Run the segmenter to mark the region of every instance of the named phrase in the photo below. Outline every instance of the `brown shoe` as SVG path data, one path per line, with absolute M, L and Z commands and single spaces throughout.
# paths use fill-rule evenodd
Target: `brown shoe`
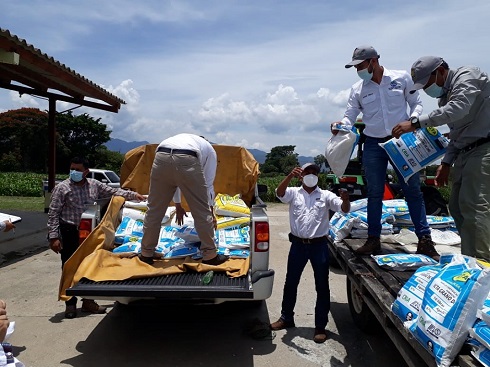
M 202 260 L 202 262 L 203 264 L 216 266 L 220 265 L 225 262 L 229 259 L 229 257 L 224 255 L 218 254 L 217 256 L 211 259 L 207 260 Z
M 295 325 L 294 321 L 285 321 L 284 319 L 280 318 L 277 321 L 269 325 L 272 330 L 283 330 L 283 329 L 295 327 Z
M 72 319 L 76 317 L 77 315 L 77 310 L 76 305 L 66 305 L 65 312 L 65 318 L 70 319 Z
M 327 339 L 327 333 L 325 329 L 323 329 L 315 328 L 314 337 L 313 339 L 315 343 L 324 343 Z
M 378 237 L 368 237 L 364 245 L 353 251 L 357 255 L 369 255 L 379 253 L 381 249 L 380 238 Z
M 422 236 L 419 240 L 417 247 L 416 253 L 418 254 L 422 254 L 428 256 L 437 261 L 439 261 L 440 257 L 439 253 L 435 250 L 435 245 L 430 236 Z
M 102 314 L 106 312 L 106 307 L 98 305 L 94 300 L 84 299 L 82 303 L 81 311 L 96 314 Z

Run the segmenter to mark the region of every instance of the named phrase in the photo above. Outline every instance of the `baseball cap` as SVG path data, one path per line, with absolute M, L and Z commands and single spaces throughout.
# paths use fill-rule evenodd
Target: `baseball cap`
M 411 71 L 411 75 L 414 85 L 410 93 L 414 93 L 415 91 L 423 88 L 427 83 L 430 77 L 431 73 L 445 61 L 441 57 L 431 56 L 423 56 L 416 61 L 412 66 Z
M 320 171 L 320 167 L 317 165 L 313 163 L 309 162 L 310 163 L 305 163 L 302 167 L 301 166 L 302 170 L 308 169 L 306 168 L 311 167 L 315 169 L 318 174 Z
M 351 62 L 345 65 L 345 68 L 349 68 L 351 67 L 359 64 L 365 60 L 373 58 L 378 58 L 380 57 L 376 50 L 371 46 L 359 46 L 354 50 Z

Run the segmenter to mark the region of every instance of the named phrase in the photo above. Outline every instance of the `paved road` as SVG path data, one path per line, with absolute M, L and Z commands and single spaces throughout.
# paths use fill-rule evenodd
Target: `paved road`
M 72 366 L 76 367 L 99 366 L 230 366 L 247 367 L 258 366 L 311 367 L 316 366 L 391 367 L 396 363 L 397 367 L 405 367 L 401 357 L 385 334 L 370 336 L 360 333 L 352 322 L 347 303 L 344 275 L 336 271 L 331 271 L 331 295 L 332 305 L 329 325 L 330 337 L 326 343 L 318 345 L 312 342 L 315 292 L 312 272 L 308 265 L 301 282 L 296 310 L 296 328 L 278 332 L 274 340 L 255 340 L 242 333 L 245 323 L 255 318 L 268 322 L 276 320 L 279 316 L 288 247 L 287 235 L 289 226 L 286 205 L 270 204 L 268 211 L 270 217 L 272 246 L 270 264 L 277 271 L 272 297 L 259 308 L 233 303 L 218 305 L 190 305 L 144 304 L 129 306 L 115 306 L 108 302 L 100 302 L 110 307 L 106 315 L 84 315 L 72 320 L 63 319 L 64 304 L 57 301 L 60 270 L 60 258 L 46 248 L 45 235 L 46 214 L 38 213 L 29 215 L 17 214 L 23 218 L 15 234 L 5 233 L 0 244 L 0 250 L 4 255 L 1 267 L 0 297 L 7 301 L 9 318 L 16 322 L 16 329 L 11 340 L 16 356 L 29 367 Z M 12 257 L 12 252 L 14 248 L 18 257 Z

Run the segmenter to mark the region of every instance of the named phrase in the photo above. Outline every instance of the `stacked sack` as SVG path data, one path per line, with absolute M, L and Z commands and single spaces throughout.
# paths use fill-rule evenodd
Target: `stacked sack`
M 477 315 L 490 291 L 490 269 L 483 267 L 473 258 L 459 255 L 442 255 L 439 264 L 420 267 L 401 289 L 392 305 L 392 311 L 403 321 L 404 325 L 425 348 L 433 355 L 438 366 L 443 367 L 449 367 L 463 346 L 469 334 L 474 332 Z
M 233 257 L 242 258 L 248 257 L 250 252 L 250 209 L 239 195 L 232 196 L 218 193 L 215 199 L 214 211 L 217 219 L 217 229 L 215 237 L 215 241 L 217 245 L 218 253 Z
M 469 332 L 471 338 L 467 342 L 472 349 L 471 354 L 486 367 L 490 367 L 490 293 L 485 300 L 481 308 L 477 312 L 477 320 Z
M 339 241 L 349 236 L 353 238 L 368 238 L 367 208 L 367 198 L 351 201 L 351 211 L 346 214 L 337 211 L 330 220 L 329 238 L 333 241 Z M 381 221 L 382 226 L 381 235 L 388 235 L 393 233 L 393 224 L 395 220 L 394 216 L 384 208 L 382 212 Z
M 214 208 L 218 223 L 215 235 L 215 241 L 219 253 L 234 257 L 245 258 L 249 256 L 250 239 L 249 232 L 250 210 L 238 195 L 232 196 L 221 194 L 217 194 Z M 195 260 L 201 258 L 199 236 L 194 226 L 194 222 L 191 213 L 186 213 L 183 225 L 176 224 L 175 207 L 168 207 L 162 221 L 158 242 L 154 253 L 161 254 L 164 259 L 191 257 Z M 141 240 L 143 236 L 143 224 L 147 209 L 147 202 L 134 203 L 130 201 L 126 201 L 121 211 L 121 222 L 115 233 L 113 253 L 123 253 L 130 252 L 137 253 L 141 252 Z
M 329 236 L 332 241 L 339 241 L 349 236 L 352 238 L 367 238 L 368 225 L 367 220 L 367 199 L 365 198 L 351 202 L 351 209 L 350 213 L 344 214 L 340 212 L 335 213 L 330 220 L 330 227 Z M 403 231 L 407 231 L 414 232 L 413 223 L 410 216 L 407 203 L 404 199 L 383 200 L 381 221 L 382 227 L 381 235 L 389 235 Z M 433 241 L 437 244 L 452 245 L 456 245 L 460 244 L 460 238 L 454 226 L 454 219 L 449 216 L 435 216 L 427 215 L 427 220 L 430 227 Z

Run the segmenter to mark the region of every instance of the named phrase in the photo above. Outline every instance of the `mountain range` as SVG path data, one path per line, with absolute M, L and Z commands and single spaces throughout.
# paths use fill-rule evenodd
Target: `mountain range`
M 130 150 L 142 145 L 149 144 L 149 142 L 145 141 L 133 141 L 129 142 L 119 139 L 112 139 L 105 144 L 108 150 L 118 152 L 124 154 Z M 257 162 L 261 164 L 265 162 L 266 157 L 267 153 L 263 151 L 256 149 L 250 149 L 246 148 L 254 157 Z M 315 158 L 306 156 L 298 156 L 298 160 L 300 165 L 302 165 L 308 162 L 313 162 Z

